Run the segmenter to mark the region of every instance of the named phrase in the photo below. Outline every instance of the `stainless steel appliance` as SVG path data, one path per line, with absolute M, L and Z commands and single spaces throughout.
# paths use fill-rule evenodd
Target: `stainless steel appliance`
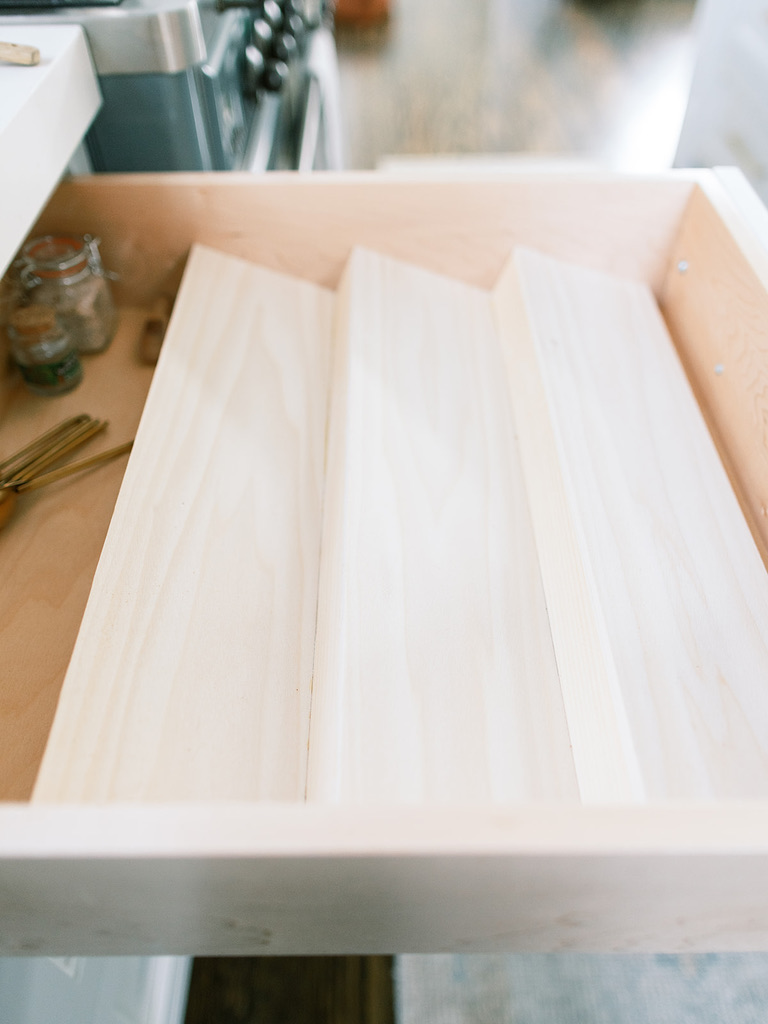
M 0 0 L 0 23 L 62 22 L 82 24 L 87 38 L 105 102 L 87 136 L 86 150 L 95 171 L 247 170 L 340 168 L 342 163 L 337 65 L 329 14 L 322 0 L 159 0 L 90 0 L 89 6 L 78 6 L 79 0 Z

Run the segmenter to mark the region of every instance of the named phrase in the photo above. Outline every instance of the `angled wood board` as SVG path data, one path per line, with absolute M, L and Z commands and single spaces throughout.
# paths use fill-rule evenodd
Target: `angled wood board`
M 488 292 L 361 249 L 351 256 L 340 290 L 334 370 L 308 782 L 309 798 L 345 802 L 499 802 L 576 799 L 576 780 L 503 369 Z
M 527 419 L 520 434 L 523 447 L 539 444 L 542 430 L 554 431 L 555 447 L 549 453 L 559 472 L 575 541 L 587 573 L 592 606 L 601 621 L 593 638 L 605 663 L 613 702 L 619 694 L 624 713 L 621 746 L 640 771 L 643 790 L 648 799 L 764 798 L 768 792 L 768 709 L 764 686 L 768 675 L 768 576 L 649 288 L 519 249 L 496 290 L 512 373 L 524 358 L 536 358 L 547 416 Z M 582 700 L 577 717 L 568 717 L 573 737 L 589 737 L 597 747 L 611 741 Z M 544 574 L 550 609 L 560 598 L 564 581 L 554 572 Z M 563 631 L 552 628 L 565 646 L 584 642 L 572 616 Z M 537 495 L 536 474 L 543 468 L 527 460 L 529 493 Z M 574 680 L 581 691 L 589 680 Z
M 199 247 L 192 251 L 87 607 L 35 791 L 36 799 L 295 799 L 303 796 L 316 605 L 332 299 L 329 291 Z

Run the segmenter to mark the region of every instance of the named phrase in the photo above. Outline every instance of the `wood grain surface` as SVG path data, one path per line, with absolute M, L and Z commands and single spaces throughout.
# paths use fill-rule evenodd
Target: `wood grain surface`
M 510 260 L 494 291 L 494 310 L 505 359 L 526 491 L 528 497 L 551 630 L 581 799 L 585 802 L 626 802 L 643 798 L 644 791 L 621 693 L 587 553 L 583 547 L 564 478 L 563 460 L 546 393 L 532 319 L 515 260 Z
M 576 799 L 575 776 L 510 407 L 488 293 L 365 250 L 355 250 L 339 293 L 308 777 L 309 799 L 366 802 L 412 801 L 471 802 Z
M 696 189 L 689 204 L 682 228 L 674 246 L 660 301 L 701 406 L 709 424 L 764 559 L 768 566 L 768 357 L 768 268 L 764 249 L 760 259 L 745 259 L 735 234 L 705 193 Z
M 768 677 L 768 578 L 653 297 L 647 287 L 560 263 L 536 253 L 518 252 L 516 262 L 542 374 L 572 517 L 593 578 L 595 599 L 605 623 L 605 638 L 614 662 L 646 792 L 650 798 L 763 798 L 768 792 L 768 711 L 762 682 Z
M 358 247 L 335 297 L 323 288 L 199 247 L 193 252 L 94 588 L 36 788 L 37 799 L 295 799 L 372 804 L 394 802 L 485 803 L 765 797 L 768 787 L 768 717 L 759 686 L 768 668 L 768 580 L 649 286 L 519 249 L 494 293 Z
M 129 467 L 94 583 L 35 791 L 36 799 L 294 798 L 303 796 L 316 604 L 332 296 L 328 292 L 198 247 L 192 254 L 162 351 Z
M 35 228 L 35 232 L 82 230 L 85 223 L 103 239 L 104 264 L 121 275 L 115 290 L 121 302 L 148 304 L 161 289 L 175 290 L 191 245 L 197 243 L 336 289 L 353 246 L 363 246 L 485 288 L 492 288 L 514 245 L 524 245 L 662 287 L 670 250 L 698 172 L 687 172 L 668 179 L 565 172 L 546 175 L 523 171 L 484 175 L 480 183 L 470 170 L 453 180 L 389 180 L 386 175 L 358 173 L 303 175 L 274 173 L 257 182 L 247 173 L 99 175 L 63 181 Z

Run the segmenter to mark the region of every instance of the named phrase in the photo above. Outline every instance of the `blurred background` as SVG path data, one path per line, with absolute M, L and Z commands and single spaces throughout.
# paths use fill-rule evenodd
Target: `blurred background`
M 740 167 L 765 203 L 768 199 L 768 116 L 764 101 L 768 88 L 768 4 L 763 0 L 337 0 L 336 31 L 345 162 L 349 168 L 413 167 L 428 157 L 472 157 L 474 163 L 566 160 L 600 164 L 619 170 L 652 171 L 676 167 L 730 165 Z
M 695 0 L 391 0 L 388 11 L 382 0 L 370 0 L 368 6 L 379 13 L 378 18 L 344 17 L 349 6 L 360 13 L 363 0 L 338 0 L 336 32 L 346 163 L 351 168 L 373 168 L 390 155 L 509 154 L 576 158 L 634 169 L 660 169 L 672 165 L 686 107 L 695 54 Z

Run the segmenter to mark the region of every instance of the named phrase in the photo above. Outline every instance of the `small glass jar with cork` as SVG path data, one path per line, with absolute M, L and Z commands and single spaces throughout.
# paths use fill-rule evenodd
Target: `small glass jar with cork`
M 70 391 L 80 383 L 83 373 L 79 356 L 72 339 L 64 327 L 59 321 L 53 308 L 42 304 L 34 304 L 16 308 L 10 316 L 6 329 L 11 343 L 11 353 L 28 388 L 36 394 L 45 395 L 55 395 Z
M 69 334 L 78 351 L 82 353 L 100 352 L 108 346 L 115 332 L 117 319 L 106 271 L 102 265 L 97 239 L 90 236 L 47 235 L 33 239 L 23 247 L 18 265 L 20 278 L 28 301 L 34 304 L 52 307 L 65 331 Z

